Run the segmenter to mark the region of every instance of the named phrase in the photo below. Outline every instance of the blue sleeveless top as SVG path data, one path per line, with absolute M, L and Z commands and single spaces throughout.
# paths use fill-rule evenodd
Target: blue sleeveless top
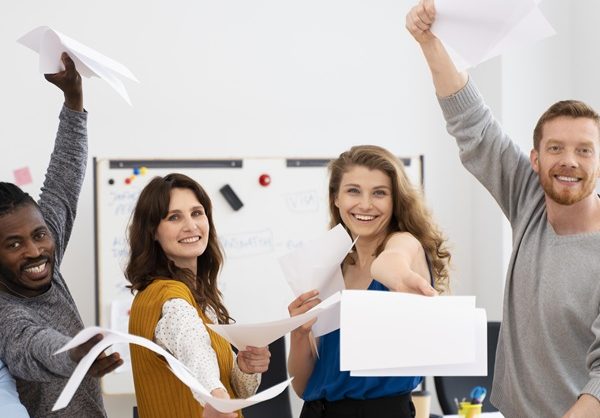
M 319 399 L 325 399 L 329 401 L 335 401 L 347 398 L 360 400 L 394 396 L 400 395 L 411 392 L 422 381 L 422 377 L 351 377 L 348 371 L 340 371 L 340 329 L 320 337 L 319 342 L 319 355 L 302 397 L 306 401 L 311 401 Z M 386 287 L 373 279 L 367 290 L 388 291 Z M 406 344 L 413 343 L 412 336 L 406 335 Z

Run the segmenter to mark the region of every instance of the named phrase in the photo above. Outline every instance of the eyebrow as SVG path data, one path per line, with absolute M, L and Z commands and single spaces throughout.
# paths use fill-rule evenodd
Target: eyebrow
M 177 213 L 181 213 L 185 212 L 179 209 L 174 209 L 172 210 L 167 212 L 167 216 L 169 214 Z M 200 210 L 198 209 L 204 210 L 204 206 L 203 205 L 199 205 L 191 208 L 190 211 L 191 211 Z
M 586 146 L 590 147 L 594 145 L 597 141 L 589 140 L 581 140 L 575 145 L 578 147 L 582 146 Z M 560 144 L 560 145 L 564 144 L 564 141 L 559 139 L 549 138 L 547 141 L 547 145 L 549 145 Z
M 13 235 L 9 235 L 3 238 L 1 242 L 6 242 L 8 241 L 22 239 L 23 237 L 22 235 L 14 234 Z M 35 234 L 41 231 L 48 231 L 48 227 L 44 225 L 41 225 L 37 227 L 31 232 L 31 234 Z
M 379 186 L 375 186 L 371 189 L 390 189 L 391 191 L 391 187 L 384 185 L 377 185 Z M 357 184 L 351 183 L 347 183 L 349 184 L 345 184 L 341 187 L 354 187 L 361 188 L 361 186 Z

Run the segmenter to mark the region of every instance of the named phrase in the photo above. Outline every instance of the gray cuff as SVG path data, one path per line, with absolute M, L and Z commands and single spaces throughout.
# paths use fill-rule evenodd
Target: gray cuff
M 580 396 L 584 394 L 588 394 L 592 396 L 593 396 L 600 401 L 600 377 L 596 377 L 591 379 L 590 379 L 583 389 L 581 391 Z
M 466 85 L 461 89 L 452 95 L 444 97 L 438 97 L 439 103 L 444 115 L 445 119 L 448 120 L 455 116 L 462 114 L 467 110 L 481 103 L 483 100 L 474 82 L 470 76 Z

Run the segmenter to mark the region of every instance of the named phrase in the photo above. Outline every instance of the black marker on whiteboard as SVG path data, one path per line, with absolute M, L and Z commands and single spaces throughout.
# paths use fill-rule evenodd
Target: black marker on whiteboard
M 238 211 L 243 205 L 242 201 L 241 201 L 237 195 L 233 190 L 228 184 L 227 184 L 220 188 L 221 193 L 232 208 L 234 211 Z

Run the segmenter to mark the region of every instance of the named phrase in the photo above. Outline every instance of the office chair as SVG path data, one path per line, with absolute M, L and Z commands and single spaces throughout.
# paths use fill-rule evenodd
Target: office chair
M 282 337 L 269 345 L 271 356 L 269 368 L 267 372 L 263 373 L 261 383 L 258 389 L 259 392 L 283 381 L 288 378 L 287 373 L 286 358 L 285 337 Z M 273 399 L 243 409 L 244 418 L 292 418 L 291 405 L 289 391 L 289 387 L 283 392 Z
M 501 322 L 487 322 L 487 330 L 488 376 L 438 376 L 434 377 L 436 392 L 443 414 L 457 414 L 454 398 L 460 400 L 464 397 L 468 397 L 473 387 L 478 386 L 482 386 L 486 388 L 488 393 L 483 403 L 483 411 L 488 412 L 498 411 L 490 402 L 489 398 L 491 393 L 494 370 L 496 351 L 500 327 Z

